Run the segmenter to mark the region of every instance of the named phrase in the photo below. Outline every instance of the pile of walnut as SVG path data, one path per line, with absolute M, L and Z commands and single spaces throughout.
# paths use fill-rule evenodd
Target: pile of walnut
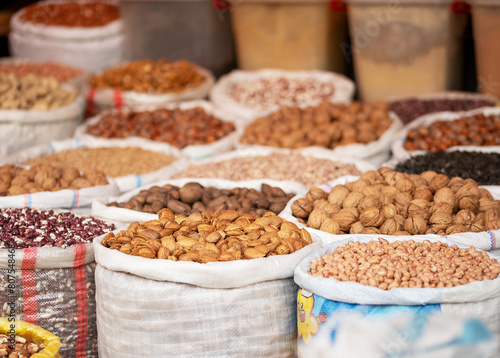
M 101 242 L 103 246 L 121 251 L 126 254 L 155 259 L 167 259 L 175 261 L 191 261 L 201 263 L 247 259 L 252 259 L 292 253 L 312 243 L 311 235 L 304 229 L 299 229 L 296 225 L 281 218 L 269 212 L 262 216 L 246 214 L 241 215 L 236 211 L 232 210 L 222 211 L 205 211 L 201 213 L 194 213 L 188 216 L 182 214 L 175 216 L 168 208 L 160 211 L 158 219 L 141 223 L 135 222 L 131 224 L 127 230 L 122 230 L 118 234 L 110 233 L 105 236 Z
M 31 74 L 22 77 L 18 77 L 13 74 L 6 74 L 0 73 L 0 110 L 46 110 L 55 109 L 69 104 L 76 100 L 77 94 L 75 90 L 68 90 L 61 88 L 59 83 L 54 77 L 42 78 Z
M 241 139 L 241 143 L 287 148 L 299 148 L 311 146 L 319 146 L 329 148 L 357 143 L 369 143 L 378 139 L 391 125 L 392 121 L 389 117 L 388 106 L 385 102 L 366 104 L 358 102 L 347 104 L 333 104 L 329 102 L 322 102 L 319 106 L 302 109 L 295 107 L 284 107 L 266 117 L 259 118 L 247 126 Z
M 412 240 L 389 242 L 380 238 L 366 243 L 355 242 L 351 241 L 347 244 L 341 245 L 332 253 L 311 261 L 311 275 L 335 279 L 339 281 L 351 281 L 387 290 L 400 287 L 419 288 L 438 287 L 454 287 L 476 281 L 496 279 L 500 271 L 500 265 L 497 260 L 489 257 L 486 251 L 477 252 L 473 246 L 462 249 L 439 242 L 432 243 L 425 239 L 421 244 Z
M 310 227 L 334 234 L 373 234 L 396 235 L 419 235 L 430 234 L 447 235 L 464 232 L 479 232 L 500 229 L 500 200 L 494 200 L 489 190 L 479 187 L 474 180 L 455 177 L 451 179 L 444 175 L 429 171 L 419 175 L 400 173 L 383 166 L 377 171 L 367 171 L 358 180 L 342 185 L 337 185 L 328 193 L 317 187 L 311 188 L 305 198 L 297 199 L 292 205 L 292 213 L 301 223 L 305 223 Z
M 0 357 L 19 358 L 24 358 L 29 357 L 43 350 L 45 347 L 44 343 L 38 345 L 32 342 L 28 342 L 25 338 L 15 335 L 15 343 L 12 350 L 11 347 L 11 343 L 8 336 L 4 334 L 0 334 Z
M 87 171 L 81 174 L 76 168 L 57 164 L 52 164 L 45 163 L 34 165 L 27 169 L 9 164 L 0 166 L 0 196 L 22 195 L 32 193 L 47 191 L 56 191 L 66 189 L 79 189 L 101 185 L 107 185 L 108 181 L 103 173 L 98 171 Z

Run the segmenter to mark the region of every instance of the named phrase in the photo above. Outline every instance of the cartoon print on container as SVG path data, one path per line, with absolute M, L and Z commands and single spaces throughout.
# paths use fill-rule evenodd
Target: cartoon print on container
M 308 291 L 303 289 L 299 289 L 297 297 L 297 311 L 298 333 L 298 340 L 303 339 L 302 340 L 306 345 L 311 337 L 318 332 L 319 326 L 320 323 L 324 323 L 327 319 L 326 313 L 321 313 L 317 316 L 313 315 L 312 312 L 315 304 L 313 294 Z

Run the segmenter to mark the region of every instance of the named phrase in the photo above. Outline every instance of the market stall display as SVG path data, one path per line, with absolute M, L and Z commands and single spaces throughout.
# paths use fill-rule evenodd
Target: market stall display
M 11 53 L 15 56 L 40 61 L 54 61 L 90 71 L 97 71 L 121 62 L 123 58 L 123 47 L 122 20 L 120 19 L 118 6 L 110 2 L 97 2 L 93 1 L 75 2 L 44 1 L 33 4 L 18 11 L 11 19 L 11 31 L 9 35 Z
M 96 309 L 94 272 L 95 268 L 93 247 L 91 243 L 94 238 L 115 229 L 113 224 L 96 219 L 90 216 L 79 216 L 67 211 L 49 211 L 34 209 L 7 209 L 0 209 L 0 287 L 0 302 L 14 302 L 8 309 L 14 309 L 17 318 L 45 328 L 61 339 L 60 353 L 63 357 L 72 356 L 97 357 Z M 19 274 L 13 275 L 11 269 Z

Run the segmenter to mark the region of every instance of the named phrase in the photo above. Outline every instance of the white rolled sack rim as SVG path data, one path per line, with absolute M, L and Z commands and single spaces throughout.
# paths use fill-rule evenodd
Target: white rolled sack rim
M 108 37 L 117 35 L 122 33 L 123 29 L 123 20 L 119 18 L 103 26 L 89 27 L 56 26 L 50 25 L 38 24 L 21 20 L 21 16 L 26 12 L 26 8 L 22 8 L 13 15 L 10 22 L 11 31 L 25 38 L 42 38 L 63 41 L 76 41 L 80 42 L 93 41 Z M 57 4 L 62 2 L 50 0 L 37 3 L 43 5 L 53 3 Z
M 253 71 L 234 70 L 228 74 L 221 76 L 212 88 L 210 92 L 210 100 L 219 108 L 246 121 L 267 115 L 279 109 L 280 105 L 276 105 L 270 108 L 262 110 L 255 109 L 240 103 L 233 99 L 230 94 L 232 86 L 236 84 L 248 82 L 261 79 L 282 78 L 293 79 L 314 79 L 324 83 L 331 83 L 334 87 L 334 91 L 332 95 L 328 100 L 332 103 L 350 103 L 354 95 L 355 87 L 354 82 L 345 76 L 334 72 L 316 70 L 306 71 L 291 71 L 275 69 L 262 69 Z M 300 104 L 301 108 L 317 105 L 321 102 L 316 100 L 309 103 Z
M 408 131 L 423 126 L 428 126 L 437 121 L 451 121 L 472 116 L 479 114 L 483 114 L 485 116 L 500 116 L 500 107 L 484 107 L 469 111 L 457 112 L 439 112 L 426 115 L 420 117 L 411 122 L 395 134 L 391 148 L 393 154 L 393 158 L 400 159 L 408 158 L 409 155 L 415 155 L 424 154 L 427 152 L 422 150 L 412 151 L 407 151 L 404 147 Z M 446 151 L 463 150 L 472 150 L 488 152 L 500 152 L 500 146 L 456 146 L 447 149 Z
M 448 288 L 394 288 L 390 290 L 383 290 L 377 287 L 366 286 L 360 283 L 347 281 L 338 281 L 332 278 L 327 278 L 310 275 L 310 267 L 311 261 L 331 253 L 338 247 L 351 241 L 368 242 L 378 239 L 367 235 L 355 237 L 350 236 L 340 241 L 334 242 L 310 254 L 299 263 L 294 272 L 294 279 L 299 287 L 330 300 L 353 304 L 376 305 L 418 305 L 433 304 L 478 302 L 500 297 L 500 275 L 492 280 L 475 281 L 467 284 Z M 441 240 L 420 237 L 413 240 L 420 243 L 424 240 L 436 242 Z M 467 248 L 467 246 L 459 243 L 448 242 L 449 245 L 456 245 L 460 248 Z M 389 242 L 399 241 L 398 237 L 386 238 Z M 499 260 L 498 256 L 488 253 L 489 257 Z
M 146 111 L 152 111 L 162 109 L 172 110 L 177 109 L 186 110 L 201 107 L 207 114 L 212 115 L 224 122 L 228 122 L 233 123 L 235 127 L 234 131 L 212 143 L 193 145 L 189 145 L 181 149 L 176 148 L 179 152 L 193 160 L 197 160 L 217 154 L 229 151 L 235 148 L 239 139 L 243 133 L 243 129 L 242 125 L 234 121 L 228 116 L 221 113 L 209 102 L 204 100 L 193 100 L 189 101 L 176 103 L 169 103 L 161 105 L 142 105 L 134 108 L 114 109 L 106 111 L 89 119 L 75 130 L 74 137 L 100 142 L 113 141 L 118 140 L 114 138 L 102 138 L 91 135 L 87 133 L 88 127 L 99 123 L 101 119 L 104 115 L 121 113 L 125 114 Z M 167 143 L 160 142 L 140 137 L 127 137 L 127 139 L 132 139 L 139 142 L 144 140 L 144 143 L 156 143 L 159 145 L 173 146 Z
M 293 277 L 293 272 L 296 266 L 303 258 L 321 247 L 321 241 L 316 237 L 312 235 L 313 243 L 291 254 L 246 260 L 239 260 L 224 262 L 215 262 L 203 263 L 179 261 L 164 259 L 152 259 L 129 255 L 103 246 L 101 243 L 106 234 L 94 239 L 95 261 L 108 270 L 128 273 L 151 280 L 182 283 L 207 288 L 236 288 L 254 284 L 261 282 L 289 278 Z M 119 229 L 113 232 L 118 233 Z

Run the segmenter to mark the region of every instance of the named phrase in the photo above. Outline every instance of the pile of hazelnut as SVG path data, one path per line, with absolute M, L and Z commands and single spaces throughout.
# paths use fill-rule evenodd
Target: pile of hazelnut
M 410 235 L 423 235 L 428 234 L 447 235 L 465 232 L 477 232 L 500 229 L 500 201 L 494 199 L 490 192 L 483 188 L 479 188 L 477 182 L 471 179 L 465 179 L 458 177 L 450 178 L 432 171 L 427 171 L 418 175 L 397 172 L 390 168 L 383 167 L 376 171 L 368 171 L 357 180 L 344 185 L 338 184 L 328 193 L 317 187 L 311 188 L 305 198 L 297 199 L 292 205 L 292 214 L 301 222 L 312 228 L 335 234 Z

